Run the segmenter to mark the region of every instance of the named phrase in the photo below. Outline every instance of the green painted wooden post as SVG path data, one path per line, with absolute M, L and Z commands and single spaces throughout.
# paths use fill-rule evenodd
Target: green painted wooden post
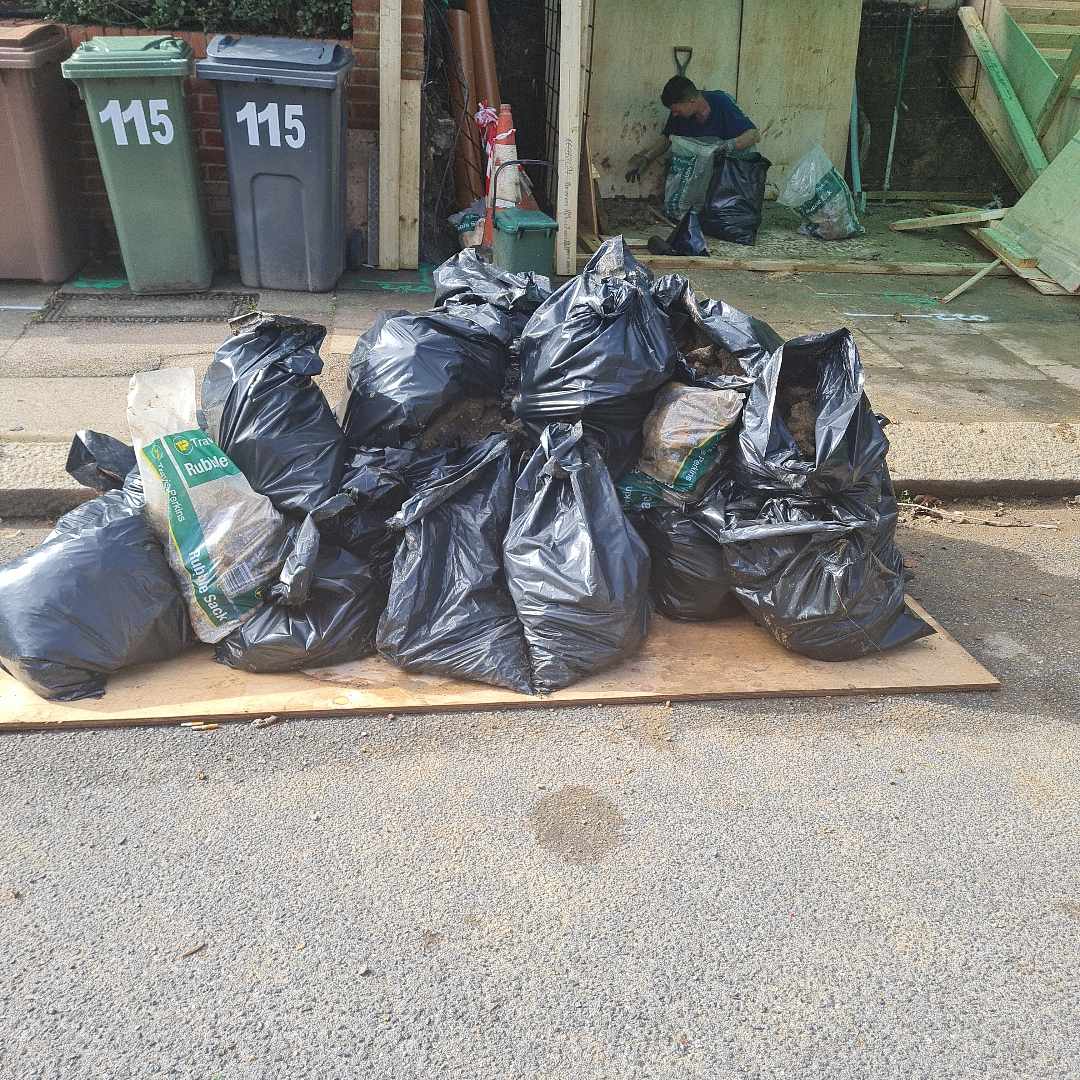
M 1073 81 L 1080 72 L 1080 35 L 1073 40 L 1070 54 L 1036 119 L 1034 127 L 1036 137 L 1040 139 L 1044 137 L 1058 110 L 1071 88 Z
M 995 49 L 974 9 L 962 6 L 957 13 L 970 42 L 1005 112 L 1014 136 L 1027 164 L 1036 175 L 1047 167 L 1048 161 Z

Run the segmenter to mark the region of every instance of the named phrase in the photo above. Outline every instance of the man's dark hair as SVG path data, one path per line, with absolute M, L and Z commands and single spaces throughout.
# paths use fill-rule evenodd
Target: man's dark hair
M 668 80 L 662 91 L 661 102 L 665 107 L 670 109 L 672 105 L 693 100 L 698 94 L 698 90 L 695 84 L 688 77 L 677 75 Z

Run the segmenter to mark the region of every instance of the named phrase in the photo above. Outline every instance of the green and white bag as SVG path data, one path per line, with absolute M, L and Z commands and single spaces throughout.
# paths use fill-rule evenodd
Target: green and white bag
M 700 499 L 717 472 L 727 447 L 728 439 L 739 419 L 746 397 L 738 391 L 689 386 L 671 381 L 656 394 L 653 407 L 643 424 L 643 447 L 636 468 L 624 474 L 617 485 L 624 508 L 632 510 L 668 505 L 685 508 Z
M 720 139 L 711 137 L 702 139 L 679 136 L 671 136 L 671 155 L 665 185 L 664 208 L 667 215 L 675 219 L 681 218 L 690 208 L 700 210 L 704 205 L 713 169 L 713 158 Z
M 799 231 L 822 240 L 839 240 L 861 235 L 865 232 L 858 219 L 851 191 L 821 145 L 815 145 L 795 166 L 777 200 L 780 204 L 796 210 L 803 222 Z
M 255 492 L 237 467 L 197 423 L 195 372 L 188 367 L 138 373 L 131 380 L 128 399 L 128 421 L 144 489 L 147 520 L 162 542 L 187 604 L 193 626 L 200 640 L 213 644 L 226 636 L 259 608 L 281 568 L 288 531 L 286 521 L 274 508 L 269 499 Z

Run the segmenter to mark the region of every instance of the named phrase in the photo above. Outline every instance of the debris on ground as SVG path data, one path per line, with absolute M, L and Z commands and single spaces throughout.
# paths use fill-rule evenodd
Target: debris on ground
M 985 517 L 972 517 L 960 511 L 950 511 L 919 501 L 902 501 L 897 504 L 903 510 L 910 511 L 912 519 L 926 517 L 953 524 L 976 525 L 1005 528 L 1034 528 L 1052 530 L 1061 529 L 1059 522 L 1034 522 L 1005 517 L 1001 506 L 993 515 Z

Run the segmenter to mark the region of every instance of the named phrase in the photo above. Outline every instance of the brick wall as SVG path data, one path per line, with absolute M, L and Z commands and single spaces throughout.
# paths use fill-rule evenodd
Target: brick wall
M 214 252 L 220 266 L 236 266 L 236 249 L 225 155 L 215 84 L 193 77 L 187 81 L 187 102 L 199 162 L 203 199 Z M 339 39 L 341 44 L 353 49 L 357 59 L 346 86 L 349 129 L 375 132 L 378 128 L 378 94 L 379 0 L 353 0 L 353 38 Z M 86 110 L 73 93 L 74 134 L 87 250 L 95 256 L 117 252 L 116 234 Z M 402 0 L 402 75 L 406 78 L 421 78 L 424 65 L 423 0 Z M 168 32 L 189 42 L 196 58 L 205 57 L 209 33 L 74 25 L 67 27 L 73 47 L 90 38 L 102 35 L 126 35 Z M 366 170 L 367 162 L 350 160 L 350 168 Z

